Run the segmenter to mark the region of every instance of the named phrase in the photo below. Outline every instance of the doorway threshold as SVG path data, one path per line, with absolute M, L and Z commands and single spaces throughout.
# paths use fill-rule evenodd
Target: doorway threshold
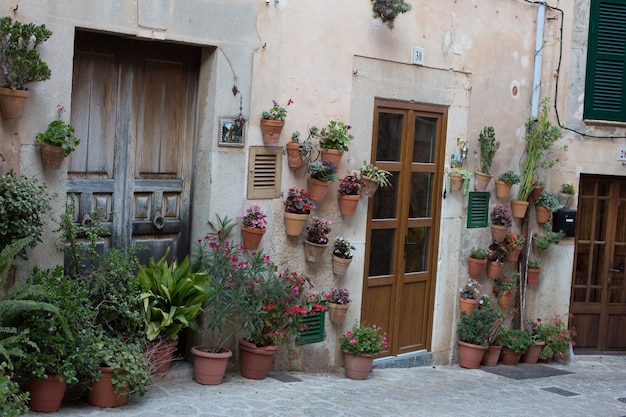
M 423 366 L 431 366 L 433 362 L 433 357 L 432 353 L 425 350 L 418 351 L 393 356 L 374 359 L 373 368 L 409 368 Z

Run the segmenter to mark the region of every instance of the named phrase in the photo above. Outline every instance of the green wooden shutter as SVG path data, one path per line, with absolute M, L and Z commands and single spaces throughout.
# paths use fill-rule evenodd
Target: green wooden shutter
M 310 313 L 303 316 L 302 321 L 302 328 L 300 331 L 300 339 L 299 344 L 302 345 L 320 342 L 324 340 L 325 311 L 319 311 L 312 314 Z
M 587 68 L 585 92 L 585 103 L 584 118 L 593 120 L 626 121 L 626 0 L 592 0 L 590 18 L 587 59 Z
M 471 228 L 488 227 L 488 218 L 490 194 L 489 192 L 479 191 L 481 192 L 469 192 L 467 224 L 467 228 Z

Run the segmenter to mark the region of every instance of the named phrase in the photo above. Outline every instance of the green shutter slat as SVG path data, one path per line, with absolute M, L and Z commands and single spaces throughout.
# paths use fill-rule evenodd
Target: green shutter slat
M 591 7 L 587 59 L 587 71 L 585 91 L 585 103 L 584 118 L 589 119 L 615 121 L 626 121 L 626 0 L 593 0 Z
M 478 192 L 469 192 L 468 207 L 467 228 L 471 228 L 488 227 L 488 222 L 489 206 L 490 192 L 480 191 Z
M 302 319 L 302 328 L 300 332 L 300 339 L 299 344 L 302 345 L 320 342 L 323 342 L 324 338 L 325 311 L 323 311 L 310 314 L 304 315 Z

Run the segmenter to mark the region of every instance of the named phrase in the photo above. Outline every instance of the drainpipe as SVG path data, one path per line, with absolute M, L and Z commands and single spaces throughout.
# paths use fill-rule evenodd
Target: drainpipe
M 531 103 L 531 117 L 537 117 L 539 109 L 540 97 L 541 74 L 542 60 L 543 38 L 545 19 L 545 4 L 538 4 L 535 52 L 533 80 L 533 87 Z

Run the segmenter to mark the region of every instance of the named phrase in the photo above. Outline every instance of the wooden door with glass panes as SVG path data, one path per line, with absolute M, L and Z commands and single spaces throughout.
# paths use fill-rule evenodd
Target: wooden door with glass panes
M 373 132 L 372 161 L 375 165 L 392 173 L 391 186 L 378 189 L 369 202 L 363 298 L 361 321 L 381 326 L 388 334 L 389 348 L 383 355 L 394 355 L 430 348 L 433 316 L 443 175 L 442 171 L 447 117 L 447 107 L 383 100 L 376 100 Z
M 575 252 L 570 311 L 572 315 L 570 326 L 574 327 L 577 334 L 575 338 L 577 352 L 613 352 L 626 351 L 626 223 L 626 178 L 586 175 L 582 174 L 580 180 Z

